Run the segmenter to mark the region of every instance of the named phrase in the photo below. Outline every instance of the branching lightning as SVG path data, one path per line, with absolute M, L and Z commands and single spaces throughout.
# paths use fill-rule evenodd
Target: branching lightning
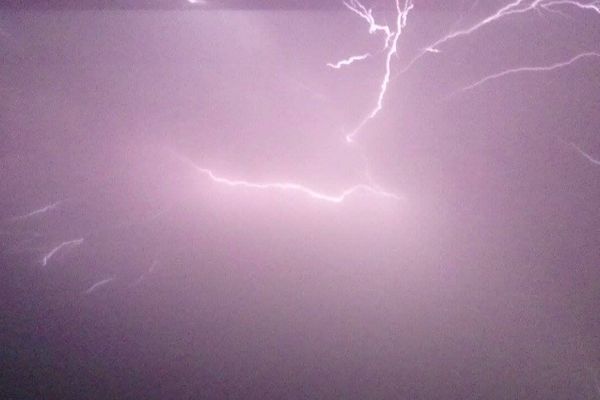
M 545 10 L 550 12 L 554 12 L 558 6 L 572 6 L 584 10 L 592 10 L 600 14 L 600 2 L 596 1 L 585 3 L 574 0 L 536 0 L 529 2 L 522 0 L 516 0 L 504 6 L 493 14 L 474 24 L 467 28 L 456 30 L 439 39 L 419 52 L 412 60 L 410 60 L 404 68 L 400 70 L 399 75 L 407 71 L 419 60 L 427 53 L 438 53 L 442 51 L 438 48 L 448 42 L 454 39 L 470 35 L 482 28 L 501 19 L 512 15 L 521 14 L 535 10 Z
M 366 125 L 382 111 L 392 77 L 392 62 L 398 55 L 398 47 L 400 38 L 407 25 L 408 15 L 414 7 L 413 0 L 393 0 L 395 7 L 394 22 L 389 25 L 380 23 L 376 20 L 372 9 L 366 7 L 358 0 L 348 0 L 343 3 L 346 8 L 368 24 L 368 34 L 382 35 L 383 46 L 372 51 L 351 56 L 336 62 L 326 63 L 327 67 L 338 70 L 367 59 L 383 59 L 383 75 L 377 78 L 379 83 L 376 92 L 374 104 L 370 104 L 355 129 L 345 136 L 346 142 L 353 143 Z M 292 193 L 321 202 L 336 204 L 342 203 L 352 196 L 365 195 L 394 200 L 405 200 L 401 195 L 383 189 L 374 183 L 370 173 L 369 162 L 365 154 L 361 152 L 366 168 L 364 182 L 349 187 L 338 193 L 326 193 L 293 181 L 257 182 L 223 176 L 211 169 L 201 167 L 188 158 L 178 155 L 177 157 L 189 165 L 205 179 L 213 183 L 234 188 L 262 191 Z M 503 6 L 491 15 L 465 27 L 454 29 L 459 25 L 463 25 L 462 18 L 449 28 L 450 32 L 419 51 L 398 73 L 403 74 L 428 53 L 437 54 L 443 53 L 444 46 L 455 39 L 464 38 L 506 17 L 520 15 L 531 11 L 561 13 L 569 7 L 600 14 L 600 1 L 556 0 L 506 0 L 511 2 Z M 600 53 L 589 51 L 578 54 L 567 60 L 548 65 L 515 67 L 486 76 L 460 89 L 454 93 L 470 91 L 491 81 L 515 74 L 547 72 L 566 67 L 584 58 L 600 57 Z M 89 237 L 85 235 L 78 239 L 65 241 L 54 247 L 44 255 L 41 264 L 46 267 L 57 254 L 81 245 Z M 14 221 L 37 217 L 56 209 L 68 200 L 61 200 L 34 210 L 25 214 L 10 218 Z M 116 279 L 113 275 L 95 283 L 81 293 L 88 295 L 105 286 Z M 593 165 L 600 165 L 600 159 L 594 157 L 573 143 L 567 143 Z M 145 279 L 147 275 L 153 272 L 157 262 L 155 262 L 131 284 L 135 286 Z M 109 228 L 114 229 L 128 228 L 134 224 L 126 222 Z M 164 214 L 168 210 L 163 210 L 145 219 L 152 221 Z M 190 4 L 208 4 L 203 0 L 188 0 Z
M 388 48 L 390 41 L 393 36 L 393 33 L 387 25 L 381 25 L 375 22 L 372 9 L 368 9 L 357 0 L 351 0 L 348 2 L 343 2 L 344 6 L 356 14 L 367 22 L 369 26 L 369 34 L 374 34 L 382 31 L 385 35 L 383 50 Z M 336 63 L 328 63 L 327 66 L 336 69 L 347 66 L 370 57 L 370 53 L 364 53 L 366 54 L 351 56 Z
M 390 26 L 377 24 L 373 15 L 372 9 L 368 9 L 357 0 L 351 0 L 347 2 L 342 3 L 351 11 L 357 14 L 361 18 L 365 20 L 369 25 L 369 33 L 374 34 L 378 32 L 385 32 L 385 38 L 384 49 L 388 47 L 390 39 L 393 35 L 393 33 L 389 27 Z
M 370 34 L 384 33 L 384 45 L 382 49 L 386 51 L 385 64 L 385 73 L 381 82 L 375 106 L 352 133 L 346 135 L 346 142 L 353 142 L 354 138 L 368 121 L 376 116 L 383 107 L 383 102 L 390 80 L 392 59 L 397 52 L 398 40 L 406 24 L 409 11 L 413 8 L 412 0 L 405 0 L 403 8 L 400 4 L 400 0 L 394 0 L 397 14 L 395 27 L 394 31 L 390 26 L 377 23 L 372 10 L 367 8 L 357 0 L 349 0 L 343 3 L 345 7 L 367 22 Z M 362 192 L 380 197 L 391 198 L 397 200 L 402 200 L 400 196 L 389 191 L 383 190 L 374 184 L 357 184 L 348 188 L 337 194 L 329 194 L 317 191 L 307 186 L 292 182 L 276 182 L 260 183 L 237 179 L 226 178 L 218 175 L 210 169 L 200 167 L 187 158 L 177 155 L 180 159 L 193 166 L 195 170 L 206 176 L 212 181 L 226 186 L 262 190 L 273 190 L 299 193 L 316 200 L 333 203 L 342 203 L 349 197 Z M 330 68 L 338 69 L 366 59 L 371 57 L 371 53 L 358 54 L 334 63 L 325 64 Z M 371 181 L 370 175 L 367 170 L 367 175 Z
M 397 52 L 398 41 L 407 22 L 407 17 L 409 13 L 413 8 L 412 0 L 405 0 L 403 8 L 400 5 L 400 0 L 395 0 L 396 12 L 396 24 L 394 32 L 389 26 L 380 25 L 376 23 L 370 9 L 366 9 L 358 0 L 355 0 L 350 3 L 344 3 L 347 7 L 369 23 L 369 32 L 373 33 L 378 31 L 382 31 L 386 33 L 384 48 L 386 50 L 385 65 L 385 72 L 379 88 L 376 105 L 352 132 L 346 135 L 345 139 L 349 143 L 354 142 L 355 138 L 367 122 L 372 119 L 380 112 L 383 107 L 383 101 L 387 91 L 390 80 L 392 59 Z
M 383 103 L 389 87 L 392 68 L 392 60 L 397 54 L 399 39 L 406 25 L 408 15 L 414 6 L 412 0 L 405 0 L 402 7 L 399 0 L 394 0 L 396 13 L 395 26 L 391 26 L 378 23 L 375 19 L 372 9 L 366 7 L 358 0 L 349 0 L 342 3 L 346 8 L 368 23 L 368 34 L 384 33 L 385 69 L 379 88 L 375 105 L 354 130 L 345 136 L 347 142 L 352 143 L 368 122 L 377 116 L 383 108 Z M 440 47 L 451 40 L 469 35 L 492 23 L 509 16 L 526 13 L 533 10 L 555 12 L 562 6 L 572 6 L 585 10 L 592 10 L 600 14 L 600 1 L 586 3 L 575 0 L 514 0 L 499 9 L 491 15 L 466 28 L 455 30 L 426 47 L 399 72 L 405 72 L 426 53 L 441 53 Z M 335 203 L 341 203 L 349 196 L 359 192 L 366 192 L 380 196 L 398 198 L 395 194 L 380 189 L 375 185 L 360 184 L 351 187 L 336 195 L 322 193 L 301 184 L 290 182 L 257 183 L 244 180 L 226 178 L 218 175 L 210 169 L 202 168 L 187 160 L 198 171 L 217 183 L 234 187 L 240 187 L 263 190 L 276 190 L 297 192 L 318 200 Z M 585 57 L 600 56 L 600 54 L 592 52 L 578 54 L 569 60 L 546 66 L 530 66 L 514 68 L 485 77 L 459 90 L 467 91 L 475 88 L 491 80 L 500 78 L 512 74 L 524 72 L 538 72 L 549 71 L 567 66 Z M 366 59 L 371 57 L 371 53 L 358 54 L 334 63 L 325 64 L 330 68 L 338 69 Z
M 78 239 L 63 242 L 58 245 L 52 249 L 43 257 L 42 262 L 42 266 L 46 266 L 53 256 L 63 249 L 78 246 L 82 244 L 84 240 L 82 237 Z

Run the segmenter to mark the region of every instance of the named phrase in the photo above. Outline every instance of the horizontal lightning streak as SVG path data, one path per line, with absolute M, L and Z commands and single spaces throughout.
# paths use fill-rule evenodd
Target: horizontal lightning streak
M 203 173 L 215 182 L 234 187 L 243 187 L 255 189 L 274 189 L 288 191 L 294 191 L 302 193 L 312 198 L 328 202 L 337 203 L 341 203 L 349 196 L 358 192 L 368 192 L 379 196 L 390 197 L 400 201 L 400 197 L 392 193 L 376 189 L 370 185 L 361 184 L 353 186 L 345 190 L 340 195 L 330 195 L 319 192 L 299 184 L 286 182 L 280 183 L 255 183 L 242 180 L 233 180 L 217 176 L 210 170 L 198 167 L 197 170 Z
M 62 249 L 67 247 L 77 246 L 84 242 L 84 238 L 79 238 L 81 239 L 78 239 L 67 241 L 61 243 L 55 247 L 43 257 L 42 262 L 42 266 L 46 266 L 52 257 L 58 252 Z
M 190 160 L 181 156 L 177 156 L 183 161 L 190 165 L 197 171 L 210 178 L 213 182 L 232 187 L 238 187 L 261 190 L 276 190 L 293 192 L 297 192 L 305 195 L 308 197 L 326 202 L 335 203 L 342 203 L 350 196 L 361 192 L 368 193 L 381 197 L 390 198 L 397 200 L 402 200 L 401 197 L 393 193 L 379 189 L 373 186 L 362 184 L 355 185 L 345 190 L 338 195 L 331 195 L 316 191 L 306 186 L 291 182 L 258 183 L 242 180 L 221 177 L 216 175 L 212 170 L 200 167 L 195 164 Z
M 566 61 L 560 62 L 546 66 L 529 66 L 513 68 L 487 76 L 471 84 L 460 89 L 459 92 L 463 92 L 471 90 L 489 81 L 507 76 L 508 75 L 526 72 L 546 72 L 565 67 L 570 65 L 583 58 L 592 57 L 600 57 L 600 53 L 590 52 L 586 52 L 577 55 Z
M 355 56 L 352 56 L 346 59 L 338 61 L 337 63 L 327 63 L 326 65 L 331 68 L 335 69 L 339 69 L 345 66 L 348 66 L 358 61 L 364 60 L 370 56 L 369 52 L 364 54 Z

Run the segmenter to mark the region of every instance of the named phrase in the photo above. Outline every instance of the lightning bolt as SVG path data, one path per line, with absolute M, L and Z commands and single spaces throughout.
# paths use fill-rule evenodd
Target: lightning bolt
M 348 0 L 343 3 L 346 8 L 368 24 L 368 34 L 381 34 L 383 38 L 383 47 L 371 52 L 352 56 L 334 63 L 326 63 L 327 67 L 338 70 L 367 59 L 381 56 L 383 60 L 384 72 L 377 89 L 375 104 L 370 106 L 364 117 L 353 131 L 345 136 L 347 143 L 354 143 L 366 124 L 381 112 L 390 85 L 393 59 L 398 55 L 398 43 L 407 23 L 408 15 L 414 7 L 413 0 L 394 0 L 395 10 L 395 20 L 393 25 L 380 24 L 376 20 L 372 9 L 366 7 L 358 0 Z M 367 157 L 361 153 L 366 165 L 365 173 L 368 184 L 361 183 L 349 187 L 338 193 L 325 193 L 299 183 L 290 181 L 276 182 L 254 182 L 242 179 L 227 178 L 210 169 L 201 167 L 185 157 L 177 156 L 189 165 L 205 179 L 216 184 L 236 188 L 261 191 L 294 193 L 316 201 L 335 204 L 340 204 L 353 196 L 366 195 L 395 200 L 405 200 L 402 196 L 386 190 L 373 183 Z M 463 19 L 459 20 L 449 28 L 451 32 L 422 49 L 399 73 L 404 73 L 426 54 L 431 53 L 435 54 L 442 53 L 443 46 L 454 40 L 468 36 L 504 18 L 534 11 L 559 12 L 565 7 L 571 7 L 600 14 L 600 1 L 554 0 L 510 0 L 510 2 L 482 20 L 463 28 L 455 29 L 458 25 L 463 25 Z M 487 76 L 458 90 L 462 92 L 472 90 L 492 80 L 519 73 L 550 71 L 568 66 L 585 57 L 600 57 L 600 53 L 586 52 L 577 55 L 568 60 L 545 66 L 530 66 L 516 67 Z M 46 267 L 58 253 L 76 247 L 89 240 L 88 235 L 78 239 L 70 240 L 60 243 L 44 255 L 41 264 Z M 12 218 L 17 220 L 35 217 L 55 209 L 65 201 L 58 201 L 17 217 Z M 114 276 L 96 282 L 82 293 L 88 295 L 115 280 Z M 568 143 L 593 165 L 600 165 L 600 160 L 587 153 L 573 143 Z M 154 261 L 146 272 L 142 273 L 132 285 L 137 285 L 149 274 L 153 272 L 157 261 Z M 146 221 L 153 221 L 167 212 L 163 210 L 149 217 Z M 135 225 L 131 223 L 122 223 L 109 229 L 122 229 Z M 191 4 L 208 4 L 203 0 L 186 0 Z
M 385 36 L 383 50 L 386 50 L 385 65 L 385 73 L 381 82 L 375 106 L 352 133 L 346 135 L 346 142 L 353 142 L 354 138 L 368 121 L 376 116 L 383 107 L 383 100 L 387 91 L 390 80 L 392 58 L 397 52 L 398 41 L 403 29 L 406 25 L 407 15 L 413 7 L 412 0 L 405 0 L 403 8 L 400 4 L 400 0 L 395 0 L 395 7 L 397 13 L 395 31 L 387 25 L 381 25 L 376 22 L 372 9 L 368 9 L 357 0 L 350 0 L 343 3 L 345 7 L 366 21 L 369 27 L 368 32 L 372 34 L 383 32 Z M 223 177 L 218 175 L 212 170 L 198 166 L 188 159 L 176 154 L 179 159 L 190 165 L 197 171 L 209 178 L 213 182 L 228 186 L 260 190 L 272 190 L 299 193 L 316 200 L 338 204 L 343 202 L 349 197 L 362 192 L 380 197 L 391 198 L 397 200 L 403 200 L 399 195 L 382 189 L 374 184 L 358 184 L 350 187 L 337 194 L 329 194 L 317 191 L 307 186 L 292 182 L 275 182 L 261 183 Z M 330 68 L 339 69 L 370 57 L 370 52 L 359 55 L 355 55 L 334 63 L 325 64 Z M 368 170 L 367 177 L 372 181 Z
M 98 289 L 99 288 L 111 282 L 115 279 L 114 277 L 111 277 L 104 279 L 97 282 L 92 285 L 86 290 L 82 293 L 85 295 L 88 295 L 92 293 Z
M 272 190 L 288 192 L 296 192 L 317 200 L 338 204 L 343 202 L 350 196 L 360 193 L 368 193 L 379 197 L 390 198 L 396 200 L 403 200 L 400 196 L 391 192 L 386 191 L 374 186 L 363 184 L 355 185 L 335 195 L 319 192 L 308 187 L 297 183 L 289 182 L 257 183 L 244 180 L 232 179 L 219 176 L 215 174 L 212 170 L 200 167 L 185 157 L 178 155 L 178 158 L 194 168 L 194 169 L 207 177 L 213 182 L 232 187 L 237 187 L 260 190 Z
M 62 250 L 62 249 L 71 247 L 78 246 L 83 243 L 84 239 L 80 238 L 78 239 L 63 242 L 58 245 L 52 249 L 44 256 L 42 260 L 42 265 L 46 267 L 48 263 L 55 254 Z
M 600 53 L 590 52 L 582 53 L 575 56 L 566 61 L 560 62 L 546 66 L 529 66 L 513 68 L 487 76 L 471 84 L 462 88 L 458 91 L 452 94 L 451 96 L 456 93 L 468 91 L 476 88 L 490 81 L 514 74 L 530 72 L 548 72 L 568 66 L 583 58 L 596 57 L 600 57 Z
M 348 8 L 366 20 L 370 24 L 369 32 L 384 31 L 386 36 L 384 49 L 387 49 L 385 60 L 385 72 L 379 88 L 376 105 L 352 132 L 348 134 L 345 138 L 348 143 L 353 143 L 356 137 L 365 125 L 379 113 L 383 107 L 383 101 L 387 91 L 390 80 L 392 58 L 397 52 L 398 41 L 407 22 L 408 13 L 413 9 L 413 5 L 412 0 L 405 0 L 404 7 L 400 7 L 400 0 L 395 0 L 395 5 L 397 13 L 395 31 L 392 31 L 389 27 L 376 24 L 372 15 L 371 10 L 368 10 L 356 0 L 349 5 L 345 3 Z

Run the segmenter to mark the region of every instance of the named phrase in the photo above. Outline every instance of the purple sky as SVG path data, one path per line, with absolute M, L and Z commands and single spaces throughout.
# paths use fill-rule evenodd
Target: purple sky
M 231 2 L 209 7 L 181 2 L 171 8 L 96 6 L 84 11 L 57 1 L 53 10 L 0 8 L 0 242 L 0 364 L 9 398 L 412 399 L 600 399 L 600 136 L 600 10 L 584 6 L 593 2 L 542 1 L 536 9 L 524 0 L 511 13 L 481 25 L 511 1 L 415 1 L 393 53 L 383 31 L 370 34 L 367 22 L 340 2 L 284 2 L 273 8 L 267 2 Z M 377 23 L 396 31 L 394 0 L 367 2 Z M 381 110 L 363 124 L 376 105 L 389 54 L 390 78 Z M 326 66 L 353 55 L 371 55 L 339 70 Z M 353 143 L 344 139 L 360 126 Z

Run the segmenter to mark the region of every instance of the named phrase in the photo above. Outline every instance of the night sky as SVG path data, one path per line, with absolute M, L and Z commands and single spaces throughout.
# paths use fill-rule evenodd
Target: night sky
M 214 1 L 183 2 L 44 2 L 0 7 L 0 399 L 600 399 L 600 6 L 590 0 L 415 1 L 398 3 L 407 18 L 394 51 L 383 29 L 371 33 L 358 2 L 282 1 Z M 363 1 L 379 26 L 397 32 L 395 0 Z M 368 53 L 366 58 L 336 69 L 326 65 Z M 390 80 L 383 90 L 387 66 Z M 512 2 L 507 14 L 497 13 Z

